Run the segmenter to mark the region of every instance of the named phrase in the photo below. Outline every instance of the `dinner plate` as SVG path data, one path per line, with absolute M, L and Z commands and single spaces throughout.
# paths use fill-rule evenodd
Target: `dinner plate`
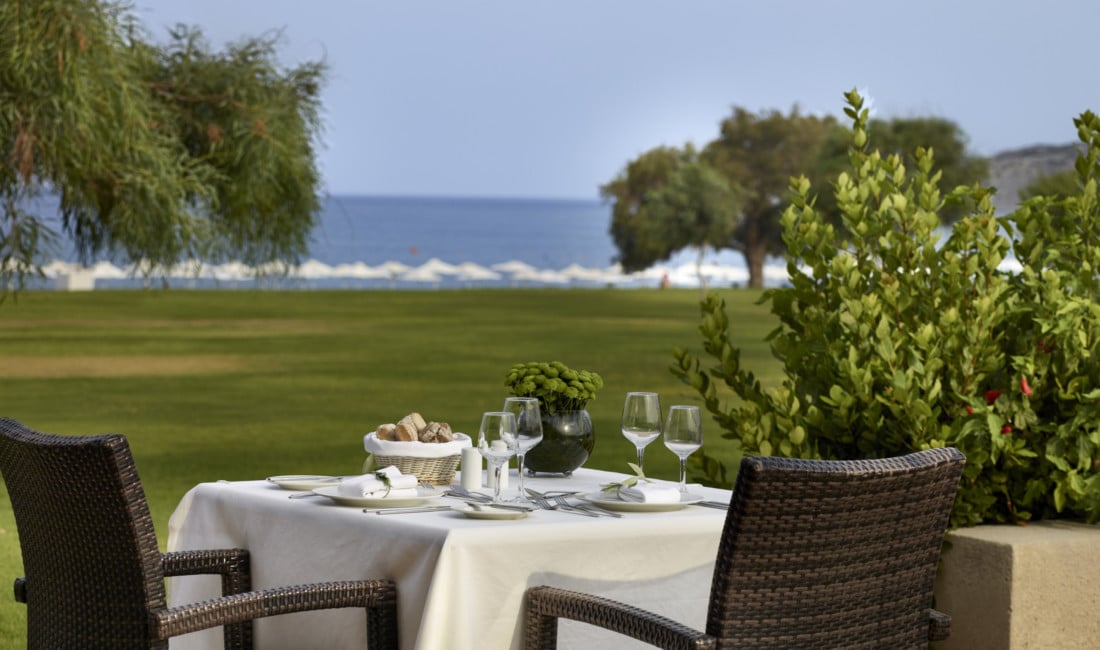
M 523 518 L 528 516 L 528 511 L 494 508 L 490 505 L 483 505 L 480 510 L 468 504 L 459 505 L 453 506 L 452 509 L 470 518 L 477 519 L 502 520 L 518 519 Z
M 339 482 L 344 477 L 319 475 L 284 475 L 268 477 L 267 481 L 271 482 L 286 490 L 301 491 L 305 491 L 312 490 L 319 487 L 331 486 Z
M 400 507 L 415 506 L 442 495 L 442 491 L 434 488 L 421 486 L 417 488 L 418 495 L 389 497 L 357 496 L 343 494 L 339 493 L 339 486 L 330 485 L 312 489 L 315 494 L 327 497 L 341 505 L 374 508 Z
M 677 510 L 687 506 L 701 502 L 705 498 L 690 493 L 680 494 L 680 502 L 651 503 L 643 502 L 625 501 L 611 493 L 595 492 L 587 494 L 578 495 L 578 498 L 610 510 L 630 512 L 653 512 Z

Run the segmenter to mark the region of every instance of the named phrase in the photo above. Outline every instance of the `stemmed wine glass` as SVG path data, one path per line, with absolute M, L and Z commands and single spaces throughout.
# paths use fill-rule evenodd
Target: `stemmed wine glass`
M 540 443 L 543 438 L 542 425 L 538 399 L 531 397 L 509 397 L 505 399 L 503 410 L 512 413 L 515 417 L 516 423 L 518 482 L 518 494 L 517 501 L 528 501 L 524 488 L 524 460 L 526 452 Z
M 686 460 L 694 451 L 700 448 L 703 441 L 703 434 L 699 408 L 695 406 L 681 405 L 674 405 L 669 408 L 667 421 L 664 431 L 664 445 L 680 458 L 680 493 L 686 493 Z
M 623 436 L 633 443 L 636 449 L 639 469 L 644 469 L 644 448 L 661 434 L 661 413 L 658 394 L 650 392 L 628 392 L 625 401 L 621 421 L 621 429 Z
M 501 503 L 500 493 L 501 489 L 501 469 L 517 451 L 516 419 L 513 413 L 501 411 L 483 413 L 478 436 L 478 451 L 490 463 L 490 469 L 495 479 L 494 488 L 493 503 Z

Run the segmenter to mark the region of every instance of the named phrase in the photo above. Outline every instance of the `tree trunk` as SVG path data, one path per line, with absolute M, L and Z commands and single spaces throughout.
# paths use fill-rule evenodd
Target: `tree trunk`
M 702 266 L 706 251 L 706 246 L 705 245 L 698 247 L 698 255 L 696 259 L 696 272 L 699 283 L 701 294 L 701 296 L 705 298 L 708 289 L 706 279 L 702 271 Z
M 764 267 L 767 251 L 767 245 L 762 241 L 745 244 L 743 254 L 749 273 L 749 288 L 759 289 L 764 287 Z

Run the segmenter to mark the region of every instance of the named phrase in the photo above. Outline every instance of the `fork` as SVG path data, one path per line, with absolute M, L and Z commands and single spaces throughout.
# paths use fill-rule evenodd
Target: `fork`
M 562 507 L 580 510 L 594 513 L 598 515 L 603 515 L 620 518 L 624 515 L 600 507 L 593 504 L 579 504 L 575 505 L 568 502 L 567 497 L 577 493 L 573 492 L 546 492 L 539 496 L 552 499 Z
M 559 503 L 552 503 L 546 498 L 538 493 L 528 489 L 527 491 L 539 508 L 546 510 L 559 510 L 563 512 L 585 516 L 598 517 L 597 513 L 587 511 L 571 506 L 568 504 L 563 505 Z

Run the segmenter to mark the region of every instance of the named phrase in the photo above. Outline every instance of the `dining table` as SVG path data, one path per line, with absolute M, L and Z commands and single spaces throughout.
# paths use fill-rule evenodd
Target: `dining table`
M 611 504 L 603 485 L 624 480 L 631 475 L 581 467 L 568 476 L 542 475 L 524 477 L 528 489 L 573 493 L 564 503 L 575 506 L 610 505 L 615 516 L 594 509 L 588 514 L 555 506 L 554 501 L 507 519 L 477 519 L 465 500 L 443 494 L 448 485 L 433 489 L 423 506 L 451 506 L 445 509 L 391 513 L 386 508 L 362 507 L 315 492 L 290 490 L 267 479 L 200 483 L 187 492 L 171 516 L 167 546 L 170 551 L 238 547 L 250 550 L 253 589 L 335 580 L 389 578 L 397 583 L 399 643 L 404 650 L 474 650 L 522 648 L 524 635 L 523 608 L 525 589 L 542 584 L 600 595 L 634 605 L 703 630 L 716 554 L 731 492 L 692 484 L 682 504 Z M 255 646 L 263 649 L 365 648 L 366 618 L 362 610 L 338 609 L 263 618 L 255 622 Z M 560 621 L 558 647 L 610 649 L 648 647 L 628 638 L 573 621 Z M 184 576 L 169 579 L 168 592 L 170 606 L 201 601 L 221 595 L 218 576 Z M 172 639 L 171 649 L 222 648 L 220 627 Z M 513 468 L 503 495 L 516 499 L 518 478 Z M 489 496 L 491 489 L 475 490 Z

